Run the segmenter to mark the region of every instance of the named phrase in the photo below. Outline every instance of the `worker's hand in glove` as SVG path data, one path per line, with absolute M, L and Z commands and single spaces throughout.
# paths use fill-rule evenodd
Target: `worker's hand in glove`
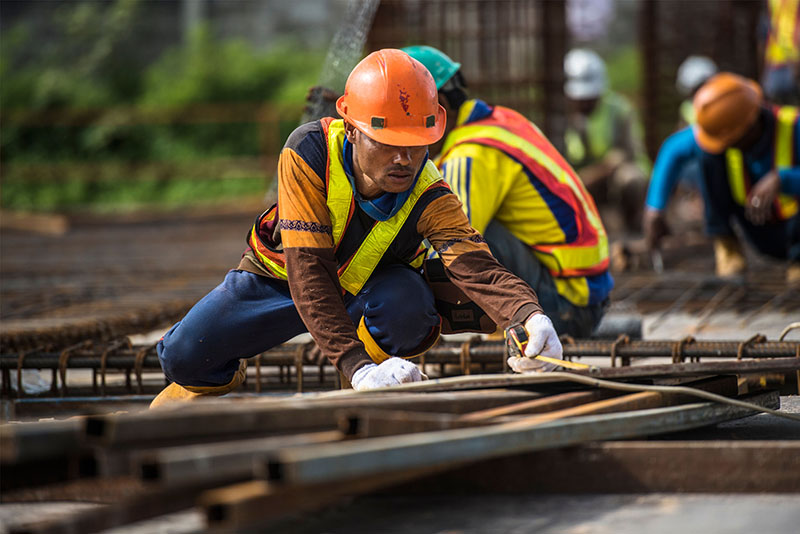
M 563 350 L 559 338 L 551 321 L 545 314 L 537 313 L 528 318 L 524 326 L 527 332 L 529 339 L 525 351 L 525 355 L 532 358 L 539 355 L 558 359 L 562 358 Z
M 529 338 L 525 351 L 525 357 L 510 357 L 507 362 L 512 370 L 519 373 L 542 372 L 548 372 L 553 370 L 558 366 L 552 363 L 534 359 L 537 355 L 561 359 L 563 350 L 554 327 L 550 319 L 545 314 L 533 314 L 526 322 L 524 326 Z
M 379 364 L 372 363 L 359 368 L 353 375 L 351 379 L 351 383 L 354 389 L 359 391 L 398 385 L 404 383 L 415 382 L 428 379 L 428 377 L 420 371 L 416 365 L 406 360 L 396 357 L 392 357 Z

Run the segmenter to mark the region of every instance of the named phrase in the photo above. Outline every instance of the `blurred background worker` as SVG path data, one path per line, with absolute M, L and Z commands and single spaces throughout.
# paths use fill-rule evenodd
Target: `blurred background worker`
M 573 169 L 536 126 L 514 110 L 469 98 L 459 64 L 437 49 L 427 46 L 414 46 L 403 49 L 431 71 L 439 91 L 439 103 L 448 111 L 444 138 L 430 148 L 431 154 L 439 154 L 436 162 L 449 185 L 459 197 L 474 228 L 483 234 L 492 252 L 501 263 L 535 289 L 544 312 L 551 318 L 558 333 L 587 338 L 601 319 L 613 281 L 608 271 L 608 245 L 606 233 L 593 200 Z
M 650 186 L 647 197 L 644 216 L 646 221 L 644 225 L 646 243 L 651 251 L 656 248 L 654 239 L 660 239 L 667 231 L 661 211 L 667 209 L 667 203 L 675 186 L 681 185 L 691 201 L 688 210 L 684 210 L 684 216 L 688 215 L 693 221 L 698 222 L 702 219 L 700 202 L 697 202 L 702 179 L 702 151 L 697 147 L 692 130 L 686 127 L 695 124 L 696 120 L 693 103 L 693 97 L 703 84 L 718 71 L 716 63 L 706 56 L 691 55 L 682 62 L 677 70 L 676 85 L 679 94 L 684 98 L 679 107 L 678 131 L 666 139 L 659 150 L 652 172 L 651 183 L 655 182 L 658 186 Z M 651 217 L 658 217 L 659 229 L 647 221 Z
M 680 65 L 677 72 L 676 81 L 676 87 L 679 93 L 684 99 L 681 103 L 679 110 L 680 115 L 679 122 L 679 128 L 694 124 L 696 120 L 692 101 L 694 96 L 701 86 L 712 76 L 718 72 L 718 68 L 715 62 L 706 56 L 693 55 L 686 58 Z
M 603 213 L 605 221 L 621 208 L 623 228 L 634 231 L 640 228 L 641 208 L 646 189 L 650 163 L 644 149 L 641 125 L 631 104 L 622 96 L 608 89 L 605 64 L 598 54 L 589 49 L 572 49 L 565 57 L 564 66 L 565 83 L 564 90 L 569 102 L 569 109 L 565 141 L 567 159 L 577 171 L 590 193 L 603 205 L 607 200 L 616 210 Z
M 775 103 L 789 105 L 795 105 L 800 104 L 800 0 L 769 0 L 767 5 L 766 38 L 764 45 L 764 65 L 761 79 L 766 97 Z
M 699 89 L 693 100 L 697 122 L 695 126 L 676 133 L 666 141 L 657 159 L 648 194 L 644 228 L 649 246 L 656 247 L 666 231 L 663 212 L 676 175 L 675 169 L 688 159 L 699 158 L 702 162 L 702 191 L 705 203 L 707 232 L 714 240 L 716 271 L 719 276 L 735 276 L 745 272 L 746 262 L 742 248 L 733 231 L 732 222 L 736 221 L 746 239 L 761 253 L 779 259 L 790 260 L 786 275 L 789 282 L 800 281 L 800 216 L 797 211 L 800 194 L 800 128 L 797 108 L 764 106 L 761 88 L 753 81 L 734 74 L 724 72 L 714 76 Z

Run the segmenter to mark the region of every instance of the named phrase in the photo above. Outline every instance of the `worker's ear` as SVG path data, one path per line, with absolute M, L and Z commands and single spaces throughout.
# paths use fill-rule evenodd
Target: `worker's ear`
M 344 121 L 344 126 L 347 139 L 350 143 L 355 143 L 356 140 L 357 130 L 354 125 Z

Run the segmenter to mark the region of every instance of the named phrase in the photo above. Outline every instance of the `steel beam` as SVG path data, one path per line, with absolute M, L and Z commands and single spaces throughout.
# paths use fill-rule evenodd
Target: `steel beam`
M 83 421 L 75 419 L 61 421 L 29 423 L 20 423 L 0 425 L 0 465 L 38 461 L 79 452 L 83 439 Z
M 86 421 L 87 436 L 96 443 L 108 446 L 168 443 L 229 439 L 289 432 L 306 432 L 337 429 L 337 413 L 344 409 L 363 407 L 376 407 L 417 411 L 462 413 L 482 408 L 502 405 L 537 398 L 537 393 L 497 389 L 488 391 L 439 392 L 435 394 L 410 395 L 406 393 L 387 391 L 362 392 L 348 391 L 304 396 L 299 398 L 261 400 L 245 403 L 219 401 L 199 402 L 191 406 L 181 406 L 180 410 L 154 410 L 142 413 L 89 416 Z
M 279 452 L 271 457 L 265 468 L 268 480 L 288 485 L 322 483 L 411 469 L 452 465 L 520 453 L 565 446 L 601 439 L 616 439 L 659 434 L 703 426 L 750 415 L 752 411 L 741 408 L 711 403 L 696 403 L 682 406 L 643 410 L 637 412 L 576 417 L 568 420 L 541 423 L 534 419 L 531 423 L 525 420 L 474 429 L 462 429 L 360 440 L 353 443 L 306 446 Z M 771 392 L 755 396 L 747 400 L 774 408 L 779 406 L 778 393 Z
M 150 451 L 134 457 L 133 462 L 138 465 L 138 473 L 142 480 L 158 482 L 162 484 L 171 484 L 201 480 L 206 482 L 221 479 L 234 480 L 238 477 L 245 481 L 252 476 L 254 461 L 280 448 L 339 441 L 345 436 L 339 431 L 323 432 L 224 442 L 200 445 L 171 447 Z

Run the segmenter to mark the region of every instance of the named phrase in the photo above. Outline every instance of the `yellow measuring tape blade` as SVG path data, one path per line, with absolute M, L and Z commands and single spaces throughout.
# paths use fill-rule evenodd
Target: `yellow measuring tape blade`
M 534 358 L 540 360 L 550 363 L 561 366 L 567 368 L 579 370 L 584 370 L 592 368 L 590 365 L 564 360 L 542 356 L 540 355 Z

